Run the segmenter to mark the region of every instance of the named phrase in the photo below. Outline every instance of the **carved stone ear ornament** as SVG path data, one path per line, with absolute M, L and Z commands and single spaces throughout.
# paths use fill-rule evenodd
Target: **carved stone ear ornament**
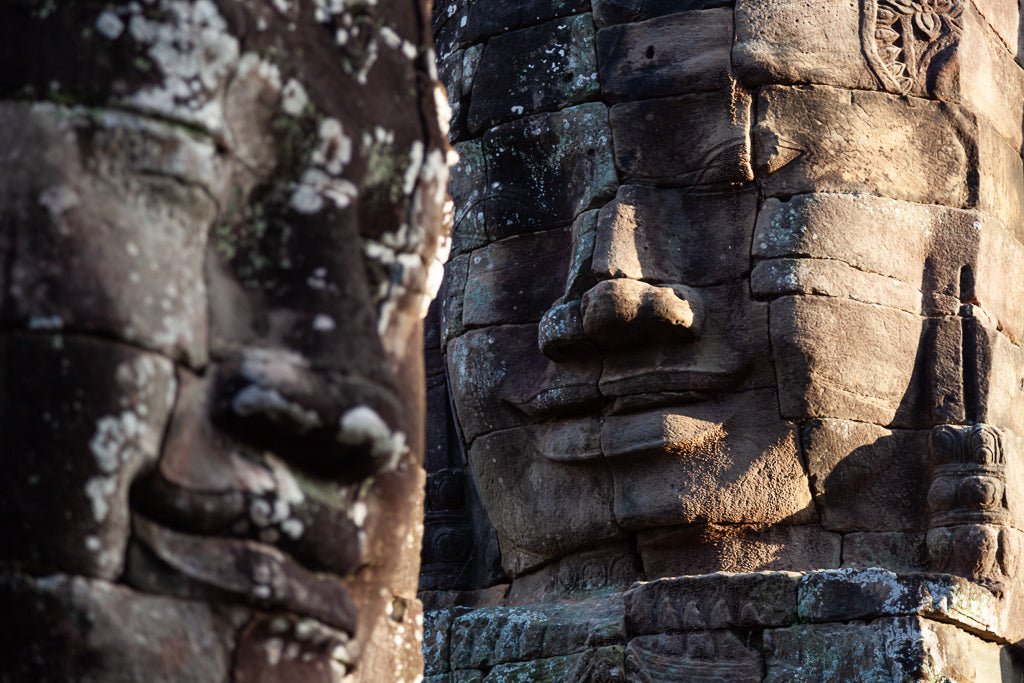
M 962 31 L 962 19 L 963 5 L 961 0 L 864 0 L 861 31 L 864 52 L 870 68 L 886 90 L 896 94 L 925 94 L 932 88 L 931 79 L 933 66 L 939 66 L 941 53 L 958 44 Z

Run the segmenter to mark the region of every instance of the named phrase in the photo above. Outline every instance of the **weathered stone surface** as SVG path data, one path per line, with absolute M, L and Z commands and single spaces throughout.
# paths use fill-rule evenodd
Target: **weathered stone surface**
M 190 581 L 208 589 L 215 595 L 220 595 L 266 610 L 280 609 L 309 616 L 349 636 L 354 633 L 357 615 L 351 597 L 336 576 L 310 572 L 271 546 L 247 541 L 180 534 L 163 528 L 137 517 L 133 521 L 134 528 L 145 545 L 160 561 Z
M 6 574 L 0 578 L 0 601 L 9 627 L 0 643 L 0 654 L 3 658 L 3 680 L 48 682 L 79 681 L 87 683 L 130 681 L 220 683 L 230 679 L 235 630 L 243 613 L 199 603 L 137 593 L 106 582 L 60 575 L 32 578 Z
M 843 420 L 825 419 L 806 422 L 801 429 L 801 439 L 816 505 L 824 528 L 834 531 L 874 531 L 923 530 L 927 528 L 928 452 L 928 432 L 924 430 L 892 430 L 870 424 Z
M 775 383 L 768 337 L 767 304 L 751 301 L 747 281 L 739 280 L 722 285 L 695 289 L 705 310 L 699 337 L 687 343 L 660 343 L 652 338 L 648 344 L 609 355 L 605 360 L 600 389 L 604 395 L 617 398 L 623 408 L 640 408 L 652 401 L 657 405 L 664 405 L 669 394 L 679 394 L 680 398 L 702 396 L 715 392 L 769 387 Z
M 450 142 L 454 143 L 468 138 L 467 121 L 469 100 L 483 51 L 483 45 L 476 45 L 463 49 L 456 50 L 444 58 L 438 60 L 439 78 L 446 86 L 449 107 L 451 111 L 448 136 Z
M 848 298 L 858 302 L 888 306 L 912 313 L 921 313 L 922 294 L 920 290 L 906 283 L 858 270 L 839 261 L 812 259 L 774 259 L 757 263 L 751 275 L 751 289 L 755 297 L 774 298 L 785 295 L 809 295 Z
M 738 683 L 756 683 L 761 681 L 764 671 L 764 662 L 760 652 L 730 631 L 696 631 L 677 635 L 650 635 L 632 639 L 626 647 L 626 665 L 628 681 L 648 681 L 655 683 L 669 683 L 673 681 L 734 681 Z
M 10 333 L 0 336 L 0 372 L 6 388 L 0 395 L 0 465 L 5 473 L 0 484 L 0 513 L 7 522 L 0 527 L 0 557 L 6 561 L 48 572 L 56 571 L 113 579 L 121 574 L 129 531 L 128 491 L 138 473 L 156 461 L 177 388 L 171 363 L 163 357 L 123 345 L 71 336 Z
M 640 21 L 655 17 L 689 11 L 729 6 L 733 5 L 733 0 L 593 0 L 592 4 L 596 23 L 600 26 L 629 21 Z
M 735 88 L 715 92 L 684 95 L 619 104 L 611 108 L 610 119 L 615 145 L 615 162 L 627 179 L 645 183 L 680 186 L 740 183 L 752 180 L 748 128 L 751 101 L 749 96 Z
M 424 613 L 423 637 L 424 671 L 426 676 L 439 675 L 450 671 L 450 629 L 455 618 L 469 611 L 466 607 L 451 607 L 446 609 L 429 610 Z
M 822 568 L 835 568 L 840 566 L 841 538 L 839 534 L 823 531 L 816 525 L 759 527 L 747 526 L 717 526 L 711 525 L 671 530 L 656 530 L 637 534 L 638 545 L 646 575 L 649 579 L 721 572 L 748 572 L 772 570 L 787 571 L 803 571 Z
M 621 186 L 615 200 L 601 209 L 592 266 L 597 275 L 608 278 L 631 278 L 648 282 L 679 283 L 692 286 L 705 286 L 743 277 L 750 268 L 750 255 L 745 246 L 749 244 L 757 210 L 757 194 L 755 188 L 713 193 L 695 193 L 689 190 L 656 188 L 637 185 Z
M 620 644 L 625 641 L 622 600 L 604 597 L 583 602 L 563 603 L 547 603 L 518 607 L 499 607 L 476 610 L 456 618 L 451 627 L 452 641 L 451 662 L 454 669 L 471 668 L 578 653 L 591 648 Z
M 240 633 L 238 646 L 234 654 L 233 681 L 237 683 L 331 683 L 350 671 L 353 659 L 348 647 L 348 637 L 313 620 L 297 618 L 291 615 L 280 615 L 272 617 L 256 617 Z
M 563 292 L 571 246 L 571 235 L 569 229 L 559 229 L 508 238 L 474 251 L 469 257 L 468 281 L 473 282 L 473 286 L 466 289 L 465 296 L 459 299 L 463 302 L 463 323 L 469 327 L 513 323 L 536 322 Z
M 453 399 L 461 417 L 465 439 L 471 440 L 484 433 L 524 424 L 528 415 L 556 414 L 596 403 L 599 398 L 597 384 L 601 366 L 593 359 L 584 359 L 574 362 L 555 364 L 542 355 L 538 349 L 536 325 L 510 325 L 470 331 L 448 345 L 449 374 Z
M 4 103 L 0 108 L 0 147 L 8 151 L 0 163 L 0 174 L 11 179 L 4 191 L 1 219 L 18 248 L 9 255 L 8 276 L 4 281 L 6 305 L 0 318 L 33 328 L 91 333 L 123 339 L 197 365 L 206 362 L 207 314 L 203 267 L 207 228 L 216 216 L 216 207 L 204 187 L 216 185 L 215 175 L 225 172 L 210 141 L 199 140 L 174 127 L 124 113 L 107 112 L 93 117 L 52 105 Z M 29 207 L 29 215 L 13 215 L 21 207 Z M 44 146 L 52 151 L 46 157 L 35 152 Z
M 582 325 L 585 336 L 598 348 L 609 349 L 625 346 L 635 346 L 657 340 L 680 343 L 692 342 L 699 337 L 705 314 L 703 302 L 697 291 L 683 285 L 652 285 L 636 280 L 617 278 L 601 281 L 585 293 L 581 300 Z
M 757 106 L 758 118 L 753 132 L 754 164 L 762 189 L 769 197 L 811 192 L 861 192 L 914 201 L 962 208 L 969 200 L 968 175 L 971 169 L 969 153 L 959 141 L 965 124 L 959 111 L 950 105 L 911 98 L 904 99 L 881 93 L 842 90 L 823 86 L 790 88 L 772 86 L 760 90 Z M 921 140 L 944 140 L 944 145 L 923 145 Z M 832 130 L 832 135 L 821 135 L 822 130 Z
M 567 555 L 530 573 L 516 577 L 509 592 L 508 599 L 509 604 L 526 604 L 585 596 L 592 593 L 625 590 L 639 578 L 639 563 L 628 541 L 619 541 L 601 547 Z
M 585 0 L 526 0 L 522 2 L 510 3 L 494 0 L 480 1 L 454 0 L 435 5 L 433 23 L 436 43 L 442 56 L 459 46 L 480 41 L 490 36 L 523 28 L 553 19 L 587 11 L 589 3 Z
M 456 144 L 454 148 L 459 158 L 458 163 L 451 168 L 451 179 L 449 190 L 455 205 L 452 244 L 452 253 L 456 254 L 477 248 L 487 242 L 485 200 L 489 192 L 487 177 L 487 168 L 481 138 Z
M 623 535 L 612 515 L 612 479 L 604 468 L 596 468 L 584 457 L 599 458 L 596 422 L 588 429 L 578 429 L 570 422 L 570 437 L 565 442 L 574 458 L 580 457 L 580 462 L 559 460 L 559 455 L 550 451 L 560 440 L 551 434 L 551 427 L 540 425 L 500 431 L 477 438 L 470 449 L 469 457 L 476 484 L 501 541 L 503 567 L 515 577 L 545 562 L 582 547 Z M 529 508 L 516 503 L 522 500 L 532 501 Z M 572 496 L 564 495 L 571 490 Z
M 753 391 L 730 395 L 723 399 L 606 418 L 600 442 L 615 481 L 615 518 L 625 528 L 636 529 L 704 523 L 717 524 L 772 524 L 786 520 L 793 525 L 815 520 L 807 481 L 800 458 L 794 426 L 778 417 L 771 391 Z M 697 570 L 677 573 L 704 573 Z
M 857 568 L 880 567 L 897 572 L 915 572 L 927 570 L 928 564 L 928 557 L 924 533 L 904 532 L 856 532 L 843 535 L 843 567 Z
M 797 590 L 800 574 L 788 572 L 761 572 L 745 574 L 713 574 L 660 579 L 635 586 L 624 595 L 627 633 L 631 636 L 709 629 L 752 629 L 790 625 L 796 622 Z
M 976 206 L 982 210 L 988 212 L 1009 228 L 1019 240 L 1024 233 L 1024 167 L 1019 152 L 1004 140 L 990 124 L 975 119 L 977 147 L 976 170 L 978 181 Z
M 849 300 L 819 297 L 783 297 L 772 302 L 770 313 L 772 346 L 779 378 L 779 400 L 782 413 L 787 418 L 816 417 L 844 417 L 883 425 L 928 427 L 944 411 L 938 421 L 956 421 L 956 414 L 962 415 L 959 324 L 954 320 L 921 318 L 895 309 L 858 303 Z M 846 341 L 851 338 L 858 340 L 854 346 Z
M 562 681 L 585 681 L 595 683 L 615 683 L 626 680 L 624 668 L 624 655 L 622 646 L 611 646 L 559 657 L 554 657 L 513 664 L 501 664 L 492 668 L 482 680 L 485 683 L 517 683 L 521 681 L 528 681 L 542 683 L 558 683 Z
M 818 683 L 856 680 L 873 681 L 913 681 L 946 680 L 960 681 L 1005 680 L 1006 673 L 1013 677 L 1016 667 L 997 644 L 985 642 L 952 626 L 914 617 L 899 617 L 878 620 L 868 623 L 804 625 L 765 632 L 767 670 L 766 683 Z
M 445 266 L 445 277 L 442 285 L 443 301 L 440 317 L 442 337 L 446 342 L 457 336 L 461 335 L 465 332 L 464 311 L 465 292 L 470 262 L 470 255 L 460 255 L 450 260 Z
M 474 134 L 504 120 L 545 110 L 561 108 L 595 98 L 599 91 L 593 20 L 589 13 L 560 19 L 531 28 L 504 33 L 487 41 L 478 69 L 488 76 L 476 80 L 472 90 L 468 119 L 469 131 Z
M 860 29 L 860 6 L 848 3 L 804 3 L 797 0 L 736 0 L 736 35 L 733 56 L 737 77 L 748 87 L 780 83 L 813 83 L 837 85 L 866 90 L 876 89 L 877 81 L 864 58 Z
M 725 89 L 730 86 L 730 46 L 733 28 L 732 11 L 729 7 L 680 13 L 643 22 L 609 27 L 601 30 L 596 38 L 603 94 L 615 100 L 627 100 Z M 679 40 L 681 35 L 687 36 L 688 40 Z
M 483 209 L 487 235 L 491 239 L 569 224 L 583 211 L 594 207 L 613 193 L 617 182 L 606 106 L 590 102 L 555 113 L 534 115 L 498 126 L 488 131 L 482 140 L 488 186 Z
M 921 574 L 899 575 L 889 570 L 873 569 L 841 569 L 812 572 L 802 577 L 799 586 L 799 618 L 805 622 L 843 622 L 893 616 L 920 616 L 954 624 L 963 629 L 990 637 L 1001 637 L 1000 614 L 1002 610 L 991 592 L 965 579 L 943 574 Z

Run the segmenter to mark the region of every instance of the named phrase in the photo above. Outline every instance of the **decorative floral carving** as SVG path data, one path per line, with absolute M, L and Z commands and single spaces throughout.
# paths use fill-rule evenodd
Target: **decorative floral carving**
M 936 73 L 946 61 L 946 52 L 958 44 L 962 31 L 961 17 L 963 9 L 962 0 L 865 0 L 862 31 L 865 52 L 869 65 L 886 90 L 900 94 L 927 94 L 933 90 Z

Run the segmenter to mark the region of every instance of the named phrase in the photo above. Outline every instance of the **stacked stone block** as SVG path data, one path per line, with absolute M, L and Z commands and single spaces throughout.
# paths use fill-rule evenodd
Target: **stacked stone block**
M 438 680 L 517 680 L 503 666 L 554 666 L 553 657 L 577 657 L 551 680 L 850 680 L 860 671 L 903 679 L 997 680 L 992 671 L 1012 672 L 1019 629 L 1012 618 L 982 629 L 925 608 L 875 609 L 868 596 L 879 581 L 945 581 L 985 597 L 987 616 L 1013 613 L 1021 516 L 1022 306 L 1015 275 L 1024 268 L 1023 70 L 1018 5 L 1008 1 L 864 2 L 596 0 L 586 3 L 523 2 L 512 17 L 486 3 L 439 3 L 435 13 L 440 68 L 455 114 L 451 137 L 461 158 L 451 186 L 456 220 L 441 323 L 449 386 L 468 456 L 468 468 L 500 543 L 509 588 L 436 600 L 456 611 L 499 600 L 541 611 L 595 593 L 652 590 L 663 581 L 714 581 L 729 601 L 746 579 L 712 572 L 783 572 L 800 591 L 826 579 L 854 596 L 846 607 L 794 610 L 772 622 L 709 622 L 704 607 L 689 625 L 632 626 L 628 611 L 621 634 L 596 646 L 531 650 L 480 662 L 455 656 L 467 631 L 445 626 L 434 632 L 450 651 L 430 669 Z M 946 523 L 928 512 L 938 456 L 932 435 L 952 426 L 988 425 L 1006 455 L 994 477 L 1004 487 L 979 519 L 970 560 L 942 554 Z M 580 658 L 610 656 L 608 647 L 623 647 L 619 667 L 600 675 L 575 673 Z M 600 311 L 626 300 L 635 324 L 614 328 L 601 323 Z M 806 601 L 765 594 L 748 601 L 755 614 Z M 671 290 L 674 308 L 648 303 L 651 289 Z M 518 608 L 498 605 L 454 617 L 465 621 Z M 733 661 L 736 671 L 715 670 L 715 661 Z M 508 643 L 535 637 L 506 630 Z

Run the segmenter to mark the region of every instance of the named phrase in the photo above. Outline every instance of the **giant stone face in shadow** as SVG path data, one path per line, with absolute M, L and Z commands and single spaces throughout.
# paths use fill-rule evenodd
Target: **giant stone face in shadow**
M 0 602 L 21 624 L 0 649 L 4 670 L 19 680 L 414 681 L 421 672 L 415 587 L 421 510 L 423 427 L 421 322 L 441 242 L 440 212 L 447 175 L 422 12 L 419 2 L 343 3 L 161 0 L 143 3 L 5 3 L 0 12 L 0 175 L 0 461 L 5 475 L 0 490 Z
M 967 467 L 983 450 L 928 445 L 932 427 L 988 423 L 1008 449 L 1021 429 L 1021 299 L 1004 278 L 1022 265 L 1020 133 L 1013 102 L 991 100 L 958 75 L 947 52 L 964 30 L 959 8 L 936 19 L 934 37 L 912 32 L 914 19 L 881 2 L 869 20 L 884 23 L 922 58 L 911 66 L 881 61 L 886 31 L 859 32 L 860 9 L 825 11 L 810 24 L 834 26 L 839 44 L 821 44 L 816 33 L 772 34 L 785 21 L 751 3 L 690 11 L 631 2 L 601 2 L 593 10 L 501 33 L 473 11 L 439 30 L 442 71 L 456 112 L 455 232 L 442 313 L 449 381 L 473 479 L 500 540 L 503 566 L 522 592 L 624 586 L 634 579 L 725 571 L 881 566 L 901 572 L 931 567 L 999 584 L 1016 562 L 1016 523 L 994 527 L 986 569 L 943 564 L 941 507 L 955 504 L 930 489 L 948 459 Z M 982 505 L 1020 515 L 1020 464 L 1008 457 L 1005 470 L 983 470 L 1010 483 Z M 958 60 L 982 59 L 965 50 Z

